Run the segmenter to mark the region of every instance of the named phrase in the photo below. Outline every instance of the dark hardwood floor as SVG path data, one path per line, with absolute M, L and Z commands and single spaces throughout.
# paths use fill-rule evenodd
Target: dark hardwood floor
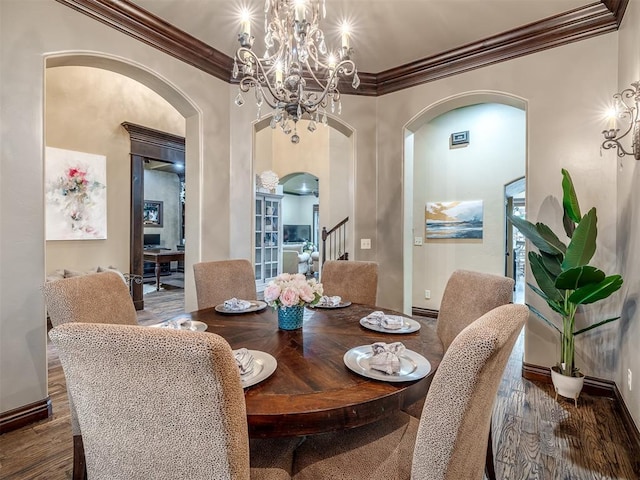
M 556 402 L 550 385 L 538 384 L 521 378 L 523 343 L 522 337 L 514 349 L 501 384 L 494 412 L 494 434 L 497 477 L 504 480 L 545 479 L 571 480 L 640 479 L 640 452 L 634 450 L 612 400 L 583 394 L 576 408 L 571 401 L 560 399 Z M 55 349 L 49 345 L 49 392 L 53 405 L 53 416 L 46 420 L 0 436 L 0 478 L 8 480 L 44 479 L 49 480 L 70 479 L 72 466 L 72 443 L 65 380 Z M 184 306 L 183 290 L 167 290 L 145 295 L 145 310 L 139 313 L 139 323 L 144 324 L 158 322 L 183 312 Z

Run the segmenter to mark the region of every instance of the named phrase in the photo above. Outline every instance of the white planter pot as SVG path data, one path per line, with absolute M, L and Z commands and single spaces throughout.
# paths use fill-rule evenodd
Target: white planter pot
M 556 401 L 558 394 L 566 398 L 574 399 L 575 406 L 577 407 L 577 399 L 583 387 L 584 379 L 584 375 L 580 374 L 580 377 L 573 377 L 562 375 L 557 369 L 557 367 L 551 367 L 551 374 L 552 380 L 556 393 Z

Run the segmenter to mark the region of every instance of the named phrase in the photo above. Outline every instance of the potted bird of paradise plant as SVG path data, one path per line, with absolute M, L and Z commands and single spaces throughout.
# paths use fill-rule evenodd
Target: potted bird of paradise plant
M 623 280 L 620 275 L 607 275 L 601 270 L 589 264 L 596 251 L 597 229 L 596 207 L 591 208 L 586 214 L 582 215 L 573 183 L 568 171 L 562 168 L 563 210 L 563 227 L 569 241 L 567 245 L 548 226 L 542 223 L 534 224 L 522 218 L 509 216 L 511 222 L 538 251 L 529 251 L 528 258 L 531 272 L 538 286 L 528 283 L 528 286 L 548 304 L 552 311 L 560 315 L 562 324 L 559 326 L 534 307 L 528 305 L 531 311 L 559 334 L 561 344 L 560 359 L 556 366 L 551 368 L 551 374 L 556 393 L 564 397 L 571 398 L 576 402 L 583 385 L 584 376 L 575 365 L 575 337 L 620 318 L 619 316 L 605 319 L 576 330 L 575 319 L 579 308 L 584 305 L 595 303 L 608 297 L 622 287 Z

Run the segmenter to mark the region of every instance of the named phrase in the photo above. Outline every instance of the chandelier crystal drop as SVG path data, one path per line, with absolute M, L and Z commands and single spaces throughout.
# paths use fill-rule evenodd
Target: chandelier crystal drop
M 234 79 L 239 78 L 239 92 L 235 102 L 239 107 L 245 102 L 242 94 L 254 90 L 259 113 L 264 102 L 274 110 L 270 126 L 274 129 L 278 124 L 287 135 L 293 133 L 291 143 L 298 143 L 300 139 L 297 133 L 297 122 L 303 118 L 311 120 L 307 130 L 313 132 L 321 116 L 323 125 L 327 125 L 327 106 L 339 115 L 342 109 L 338 87 L 340 77 L 352 77 L 352 88 L 357 89 L 360 83 L 355 64 L 351 59 L 354 50 L 350 47 L 350 34 L 347 27 L 343 27 L 341 48 L 336 52 L 330 52 L 327 47 L 324 34 L 319 25 L 320 20 L 326 17 L 325 0 L 265 0 L 265 53 L 260 57 L 252 50 L 254 38 L 251 34 L 251 23 L 247 16 L 243 19 L 238 37 L 240 45 L 236 53 L 232 74 Z

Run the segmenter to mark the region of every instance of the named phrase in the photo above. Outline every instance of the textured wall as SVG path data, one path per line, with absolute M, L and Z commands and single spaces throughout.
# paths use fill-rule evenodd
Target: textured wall
M 635 421 L 636 425 L 640 426 L 640 350 L 638 346 L 640 338 L 640 274 L 638 270 L 640 263 L 640 177 L 640 163 L 630 156 L 618 160 L 613 152 L 606 152 L 602 160 L 612 164 L 618 164 L 617 189 L 618 232 L 616 253 L 619 271 L 623 276 L 625 282 L 621 293 L 617 294 L 616 313 L 622 313 L 614 341 L 613 361 L 617 363 L 616 382 Z M 640 3 L 631 1 L 628 5 L 619 35 L 619 76 L 616 92 L 630 87 L 631 82 L 640 81 L 640 56 L 638 48 L 640 44 Z M 630 368 L 633 375 L 633 390 L 628 390 L 627 377 Z

